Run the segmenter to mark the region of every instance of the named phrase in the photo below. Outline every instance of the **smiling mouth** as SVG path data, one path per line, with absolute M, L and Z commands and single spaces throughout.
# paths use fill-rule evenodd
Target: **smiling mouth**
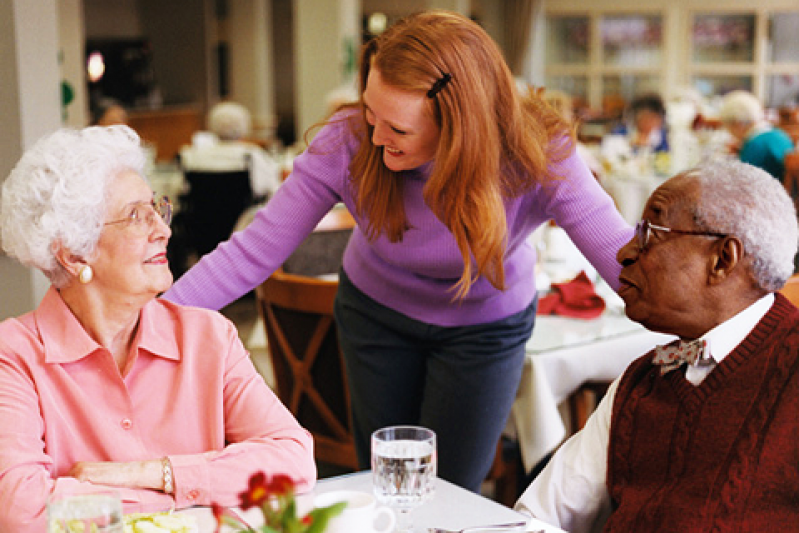
M 166 253 L 160 253 L 144 261 L 144 263 L 149 264 L 163 264 L 167 262 Z
M 401 150 L 395 149 L 385 146 L 384 148 L 386 152 L 390 154 L 390 155 L 397 156 L 401 155 L 403 153 Z

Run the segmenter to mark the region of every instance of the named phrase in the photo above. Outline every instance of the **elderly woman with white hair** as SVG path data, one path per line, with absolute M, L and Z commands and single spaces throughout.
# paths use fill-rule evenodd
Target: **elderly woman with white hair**
M 45 531 L 45 502 L 54 494 L 87 492 L 111 488 L 120 494 L 126 512 L 163 510 L 209 504 L 235 505 L 254 470 L 290 475 L 304 491 L 316 482 L 311 439 L 256 372 L 232 324 L 217 312 L 185 307 L 155 298 L 171 286 L 172 277 L 166 258 L 171 206 L 167 199 L 155 199 L 142 171 L 145 159 L 138 136 L 126 126 L 62 129 L 40 140 L 24 154 L 3 185 L 0 212 L 3 250 L 27 266 L 40 269 L 52 283 L 36 311 L 0 322 L 0 499 L 8 510 L 0 514 L 0 531 Z
M 723 98 L 719 113 L 719 118 L 724 126 L 734 138 L 738 144 L 738 157 L 742 161 L 763 169 L 782 182 L 784 177 L 784 158 L 786 153 L 794 149 L 794 144 L 788 135 L 780 129 L 774 127 L 766 121 L 763 107 L 759 100 L 752 94 L 743 90 L 737 90 L 726 94 Z

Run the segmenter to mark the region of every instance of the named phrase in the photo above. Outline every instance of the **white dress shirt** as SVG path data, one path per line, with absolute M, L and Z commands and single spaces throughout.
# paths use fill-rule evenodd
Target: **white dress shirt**
M 616 391 L 621 378 L 617 378 L 612 384 L 583 429 L 565 442 L 556 453 L 541 473 L 530 485 L 516 504 L 517 510 L 572 533 L 590 533 L 599 519 L 604 522 L 611 504 L 606 484 L 608 446 L 612 409 Z M 706 351 L 712 359 L 711 364 L 699 363 L 687 366 L 685 378 L 696 387 L 750 333 L 771 307 L 775 298 L 773 294 L 768 294 L 735 316 L 714 328 L 701 337 L 708 342 Z

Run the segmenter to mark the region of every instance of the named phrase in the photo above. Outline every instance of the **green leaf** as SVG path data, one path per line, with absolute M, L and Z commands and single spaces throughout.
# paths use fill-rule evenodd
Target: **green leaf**
M 312 517 L 312 521 L 306 532 L 309 533 L 321 533 L 325 530 L 330 519 L 339 514 L 343 511 L 347 504 L 346 502 L 339 502 L 330 506 L 321 508 L 316 508 L 308 514 Z

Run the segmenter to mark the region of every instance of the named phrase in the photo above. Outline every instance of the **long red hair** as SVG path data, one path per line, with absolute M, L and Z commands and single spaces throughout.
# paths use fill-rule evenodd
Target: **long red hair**
M 573 129 L 535 93 L 521 94 L 499 48 L 479 25 L 461 15 L 440 11 L 427 11 L 412 15 L 396 23 L 383 34 L 364 45 L 360 59 L 360 93 L 364 92 L 370 69 L 378 69 L 385 83 L 402 90 L 427 92 L 446 73 L 452 78 L 438 93 L 428 99 L 430 112 L 440 127 L 440 137 L 431 173 L 423 191 L 425 202 L 452 233 L 463 257 L 464 271 L 456 286 L 456 299 L 465 296 L 478 276 L 485 276 L 493 286 L 504 290 L 504 259 L 507 237 L 504 199 L 520 195 L 535 185 L 556 178 L 547 174 L 548 160 L 565 158 L 574 146 Z M 362 228 L 371 240 L 384 233 L 391 242 L 400 242 L 409 225 L 403 206 L 403 181 L 383 164 L 382 149 L 371 143 L 372 130 L 361 112 L 352 125 L 361 138 L 360 146 L 350 165 L 351 183 L 357 211 L 367 225 Z

